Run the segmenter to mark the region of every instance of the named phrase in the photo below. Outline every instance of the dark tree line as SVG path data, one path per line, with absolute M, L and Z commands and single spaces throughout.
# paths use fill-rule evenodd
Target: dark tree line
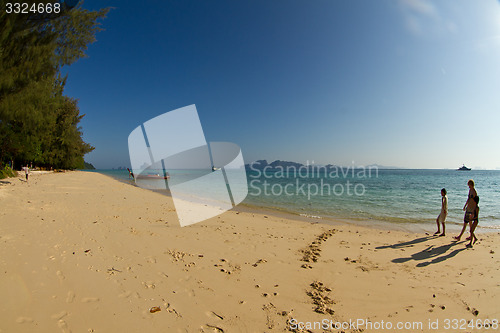
M 41 166 L 67 169 L 82 168 L 84 163 L 83 156 L 95 148 L 83 141 L 81 129 L 78 125 L 83 116 L 80 113 L 76 99 L 64 95 L 65 78 L 61 73 L 62 66 L 70 65 L 84 56 L 88 45 L 94 42 L 96 33 L 101 30 L 99 20 L 106 16 L 108 9 L 97 11 L 88 11 L 80 6 L 70 9 L 62 3 L 61 12 L 46 14 L 30 12 L 24 14 L 6 13 L 6 0 L 0 0 L 1 9 L 0 16 L 0 169 L 11 160 L 18 167 L 25 163 Z M 29 4 L 54 3 L 53 1 L 23 1 Z

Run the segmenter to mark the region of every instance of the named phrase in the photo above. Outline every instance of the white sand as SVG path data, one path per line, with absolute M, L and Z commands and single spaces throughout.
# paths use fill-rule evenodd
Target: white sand
M 262 213 L 237 212 L 238 208 L 206 221 L 183 228 L 179 228 L 171 198 L 126 184 L 96 173 L 69 172 L 65 173 L 32 174 L 27 185 L 22 178 L 2 180 L 0 187 L 0 332 L 241 332 L 298 331 L 292 324 L 298 322 L 368 320 L 374 323 L 422 322 L 422 329 L 400 330 L 362 329 L 366 332 L 415 331 L 434 332 L 494 332 L 500 329 L 445 329 L 446 319 L 483 320 L 500 319 L 499 233 L 478 234 L 479 242 L 471 249 L 467 249 L 464 242 L 452 243 L 451 234 L 440 238 L 407 232 L 382 230 L 347 224 L 332 226 L 295 220 Z M 437 331 L 429 328 L 429 321 L 439 320 Z M 151 307 L 159 307 L 160 311 L 150 313 Z M 324 332 L 319 328 L 311 328 L 311 332 Z

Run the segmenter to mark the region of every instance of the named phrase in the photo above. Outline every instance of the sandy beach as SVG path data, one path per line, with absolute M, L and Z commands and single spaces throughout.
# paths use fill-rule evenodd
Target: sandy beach
M 479 240 L 472 249 L 465 248 L 465 235 L 461 242 L 452 242 L 452 231 L 445 237 L 432 237 L 435 225 L 429 226 L 429 234 L 372 228 L 346 223 L 331 225 L 264 212 L 239 211 L 238 207 L 212 219 L 183 228 L 179 227 L 171 198 L 123 183 L 101 174 L 86 172 L 31 174 L 27 184 L 22 177 L 0 180 L 0 332 L 271 332 L 275 331 L 314 332 L 490 332 L 499 331 L 500 307 L 500 232 L 477 233 Z M 494 326 L 480 328 L 480 324 L 488 322 Z

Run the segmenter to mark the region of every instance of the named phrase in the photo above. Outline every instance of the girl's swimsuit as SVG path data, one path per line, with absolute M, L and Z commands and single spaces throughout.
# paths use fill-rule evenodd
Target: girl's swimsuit
M 469 193 L 468 199 L 472 199 L 475 201 L 476 205 L 475 209 L 472 211 L 466 211 L 464 218 L 464 222 L 469 222 L 470 220 L 474 221 L 478 221 L 479 206 L 478 205 L 479 198 L 476 192 L 476 196 L 472 195 L 474 194 Z

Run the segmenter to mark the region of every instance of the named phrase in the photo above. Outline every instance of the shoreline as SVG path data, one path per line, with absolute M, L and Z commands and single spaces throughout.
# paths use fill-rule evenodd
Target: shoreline
M 309 323 L 325 321 L 342 322 L 363 318 L 375 322 L 439 321 L 442 332 L 445 318 L 463 318 L 467 320 L 493 320 L 500 317 L 496 300 L 500 295 L 497 278 L 500 268 L 500 233 L 481 233 L 473 249 L 465 248 L 465 241 L 453 242 L 448 237 L 441 237 L 341 223 L 334 225 L 301 221 L 271 214 L 232 210 L 200 223 L 181 228 L 178 224 L 172 201 L 166 196 L 119 182 L 102 174 L 76 171 L 72 172 L 34 175 L 28 184 L 21 180 L 0 185 L 0 298 L 0 331 L 43 332 L 187 331 L 262 332 L 301 331 L 290 326 L 292 322 Z M 437 330 L 423 327 L 413 331 L 432 332 Z M 310 332 L 324 332 L 321 328 L 313 327 Z M 364 332 L 381 332 L 364 327 Z
M 320 223 L 333 226 L 341 224 L 347 224 L 371 228 L 386 230 L 395 230 L 409 232 L 417 234 L 422 233 L 434 233 L 436 226 L 435 222 L 428 223 L 418 222 L 389 222 L 382 219 L 348 218 L 341 218 L 325 216 L 313 216 L 274 207 L 268 207 L 251 204 L 244 201 L 232 209 L 232 211 L 244 211 L 248 213 L 267 215 L 272 215 L 276 217 L 311 223 L 311 224 Z M 131 179 L 127 180 L 123 179 L 95 170 L 90 172 L 94 172 L 108 177 L 114 180 L 131 186 L 138 187 Z M 447 221 L 446 224 L 447 229 L 458 234 L 463 226 L 462 222 L 451 222 Z M 476 230 L 480 232 L 499 232 L 500 228 L 487 227 L 479 224 Z M 170 193 L 162 190 L 151 190 L 165 196 L 171 197 Z M 86 170 L 79 170 L 79 172 L 89 172 Z

